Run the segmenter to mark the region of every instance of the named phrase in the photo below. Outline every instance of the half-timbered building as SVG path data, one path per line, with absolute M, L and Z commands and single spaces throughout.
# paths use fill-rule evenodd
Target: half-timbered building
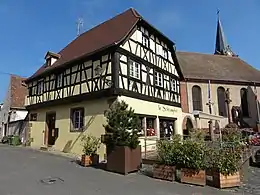
M 194 128 L 205 129 L 209 129 L 209 123 L 211 120 L 214 129 L 218 132 L 219 129 L 224 127 L 229 123 L 235 123 L 242 128 L 257 128 L 260 121 L 259 108 L 259 100 L 260 84 L 260 71 L 256 69 L 238 57 L 227 43 L 223 31 L 220 19 L 218 16 L 216 39 L 216 45 L 214 54 L 208 54 L 189 52 L 176 52 L 178 60 L 184 76 L 184 79 L 181 83 L 181 96 L 183 115 L 183 126 L 184 134 L 188 134 L 188 129 Z
M 48 52 L 45 57 L 46 63 L 33 75 L 27 79 L 29 94 L 26 99 L 27 107 L 30 112 L 30 133 L 33 147 L 51 146 L 59 150 L 77 153 L 81 153 L 80 138 L 82 134 L 89 133 L 98 136 L 104 133 L 103 125 L 106 121 L 103 112 L 116 100 L 123 100 L 131 106 L 140 117 L 143 125 L 143 132 L 140 138 L 143 145 L 142 135 L 152 138 L 167 137 L 174 133 L 182 133 L 182 115 L 180 97 L 180 78 L 182 77 L 176 57 L 174 43 L 149 23 L 135 10 L 132 8 L 82 34 L 70 43 L 58 53 Z M 104 154 L 105 148 L 101 148 L 100 153 Z

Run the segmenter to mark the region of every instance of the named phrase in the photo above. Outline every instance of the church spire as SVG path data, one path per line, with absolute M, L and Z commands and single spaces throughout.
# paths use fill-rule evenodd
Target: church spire
M 221 23 L 219 13 L 219 9 L 217 12 L 218 19 L 217 26 L 216 39 L 215 50 L 215 54 L 220 55 L 232 56 L 236 56 L 232 50 L 231 49 L 229 45 L 228 45 L 224 35 L 224 33 Z

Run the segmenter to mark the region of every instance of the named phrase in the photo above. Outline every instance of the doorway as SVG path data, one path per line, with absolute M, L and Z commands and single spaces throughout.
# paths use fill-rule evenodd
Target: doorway
M 58 136 L 57 135 L 57 129 L 55 127 L 56 117 L 56 113 L 52 112 L 53 113 L 47 113 L 46 116 L 46 126 L 47 124 L 46 129 L 47 127 L 46 132 L 47 144 L 48 146 L 52 146 L 54 145 L 56 140 Z
M 185 125 L 185 129 L 183 129 L 183 133 L 184 137 L 185 138 L 189 136 L 190 136 L 190 132 L 192 131 L 193 127 L 193 126 L 192 122 L 190 118 L 187 118 L 186 121 Z
M 174 120 L 164 119 L 160 119 L 160 138 L 163 139 L 170 139 L 173 134 L 175 133 L 174 128 Z

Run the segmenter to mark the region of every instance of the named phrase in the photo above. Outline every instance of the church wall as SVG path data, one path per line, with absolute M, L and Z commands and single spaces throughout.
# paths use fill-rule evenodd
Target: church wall
M 211 83 L 210 87 L 211 89 L 211 97 L 212 101 L 214 104 L 212 107 L 212 114 L 219 116 L 217 90 L 218 87 L 224 87 L 225 91 L 228 87 L 230 92 L 230 97 L 232 101 L 230 104 L 230 109 L 234 106 L 241 106 L 241 102 L 240 91 L 243 88 L 247 88 L 248 92 L 247 96 L 248 102 L 249 117 L 244 118 L 245 121 L 250 125 L 255 125 L 257 118 L 257 112 L 255 99 L 254 94 L 254 87 L 251 87 L 243 85 L 220 84 Z M 209 114 L 209 109 L 207 105 L 206 105 L 208 101 L 208 83 L 183 82 L 182 83 L 182 88 L 186 87 L 186 90 L 181 90 L 181 94 L 182 102 L 185 102 L 185 98 L 187 98 L 188 105 L 188 109 L 187 110 L 185 103 L 183 107 L 182 105 L 183 112 L 187 112 L 191 113 L 193 112 L 192 93 L 192 87 L 196 85 L 197 85 L 201 88 L 202 98 L 202 102 L 203 112 Z M 208 120 L 202 120 L 198 122 L 198 126 L 201 126 L 201 128 L 207 128 L 208 126 Z M 228 122 L 227 118 L 223 117 L 219 122 L 221 127 L 224 127 Z M 258 86 L 257 88 L 257 93 L 259 94 L 260 93 L 260 89 Z M 258 94 L 258 100 L 259 102 L 260 98 Z

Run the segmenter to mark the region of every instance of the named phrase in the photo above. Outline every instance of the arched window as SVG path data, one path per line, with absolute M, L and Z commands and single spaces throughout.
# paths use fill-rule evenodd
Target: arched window
M 227 117 L 227 112 L 225 100 L 225 89 L 222 87 L 218 87 L 217 91 L 218 105 L 219 115 L 222 116 Z
M 201 89 L 200 87 L 196 85 L 197 86 L 193 86 L 192 89 L 192 94 L 193 106 L 193 110 L 197 110 L 202 111 L 202 96 Z
M 242 113 L 242 114 L 244 117 L 248 117 L 249 115 L 248 106 L 247 93 L 247 89 L 243 88 L 240 90 L 241 103 Z

